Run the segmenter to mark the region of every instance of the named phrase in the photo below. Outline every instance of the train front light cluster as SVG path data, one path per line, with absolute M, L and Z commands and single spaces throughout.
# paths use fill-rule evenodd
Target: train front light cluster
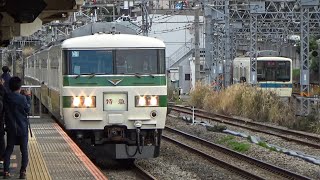
M 145 96 L 136 96 L 135 101 L 136 108 L 137 107 L 154 107 L 159 106 L 159 96 L 151 95 L 147 95 Z
M 77 97 L 72 97 L 72 101 L 70 102 L 72 102 L 71 107 L 76 108 L 92 108 L 96 107 L 96 97 L 94 96 L 88 97 L 90 96 L 85 97 L 87 96 L 75 96 Z

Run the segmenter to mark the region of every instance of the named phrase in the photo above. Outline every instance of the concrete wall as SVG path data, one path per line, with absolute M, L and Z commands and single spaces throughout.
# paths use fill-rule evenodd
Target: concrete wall
M 189 60 L 186 60 L 181 63 L 180 62 L 179 69 L 179 86 L 182 90 L 183 93 L 189 93 L 191 85 L 191 80 L 185 80 L 185 74 L 190 74 L 190 79 L 191 77 L 191 73 L 190 64 Z

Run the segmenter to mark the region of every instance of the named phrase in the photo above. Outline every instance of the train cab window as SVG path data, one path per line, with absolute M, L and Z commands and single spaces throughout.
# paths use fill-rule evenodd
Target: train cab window
M 258 61 L 257 65 L 258 77 L 258 81 L 274 81 L 283 82 L 290 81 L 291 77 L 291 70 L 290 72 L 291 67 L 291 63 L 288 61 Z
M 66 51 L 67 54 L 66 59 L 67 57 L 66 63 L 68 72 L 66 74 L 74 75 L 75 74 L 113 74 L 113 55 L 112 51 L 98 50 L 74 50 L 70 51 Z
M 165 61 L 164 56 L 162 57 L 162 52 L 158 52 L 162 50 L 152 49 L 135 49 L 133 50 L 116 50 L 115 71 L 116 74 L 131 74 L 135 73 L 144 74 L 158 74 L 162 71 L 165 71 Z

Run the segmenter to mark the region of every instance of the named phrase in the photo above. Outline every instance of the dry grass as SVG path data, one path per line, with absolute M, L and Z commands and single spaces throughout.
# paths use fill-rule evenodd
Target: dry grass
M 290 105 L 280 100 L 280 99 L 275 93 L 268 91 L 262 91 L 261 89 L 247 85 L 238 84 L 231 86 L 224 90 L 218 93 L 218 92 L 211 91 L 209 87 L 202 84 L 198 83 L 195 89 L 191 94 L 190 105 L 200 108 L 202 108 L 213 113 L 218 113 L 228 115 L 233 115 L 240 116 L 252 119 L 256 121 L 270 122 L 290 127 L 294 126 L 295 120 L 295 111 L 292 104 Z
M 198 108 L 203 108 L 204 100 L 207 94 L 211 92 L 210 86 L 206 85 L 200 81 L 196 83 L 195 87 L 190 93 L 190 97 L 189 104 Z
M 318 109 L 317 109 L 313 111 L 306 117 L 302 117 L 296 118 L 291 128 L 299 130 L 304 131 L 312 132 L 320 134 L 320 113 Z
M 318 117 L 318 120 L 316 122 L 312 122 L 309 126 L 311 131 L 312 132 L 320 134 L 320 121 Z

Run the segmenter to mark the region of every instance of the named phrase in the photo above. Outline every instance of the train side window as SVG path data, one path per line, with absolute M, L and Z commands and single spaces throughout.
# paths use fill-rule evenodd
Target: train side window
M 247 68 L 245 67 L 244 66 L 243 71 L 244 71 L 243 76 L 246 77 L 247 77 Z
M 68 55 L 68 51 L 64 50 L 63 50 L 62 54 L 63 53 L 62 65 L 63 63 L 62 68 L 63 74 L 65 75 L 69 74 L 69 68 L 68 70 L 69 64 Z
M 158 61 L 159 73 L 161 74 L 165 74 L 166 66 L 165 51 L 164 49 L 160 49 L 159 51 L 158 49 Z
M 238 67 L 234 66 L 234 71 L 233 69 L 234 73 L 234 78 L 237 79 L 238 79 Z

